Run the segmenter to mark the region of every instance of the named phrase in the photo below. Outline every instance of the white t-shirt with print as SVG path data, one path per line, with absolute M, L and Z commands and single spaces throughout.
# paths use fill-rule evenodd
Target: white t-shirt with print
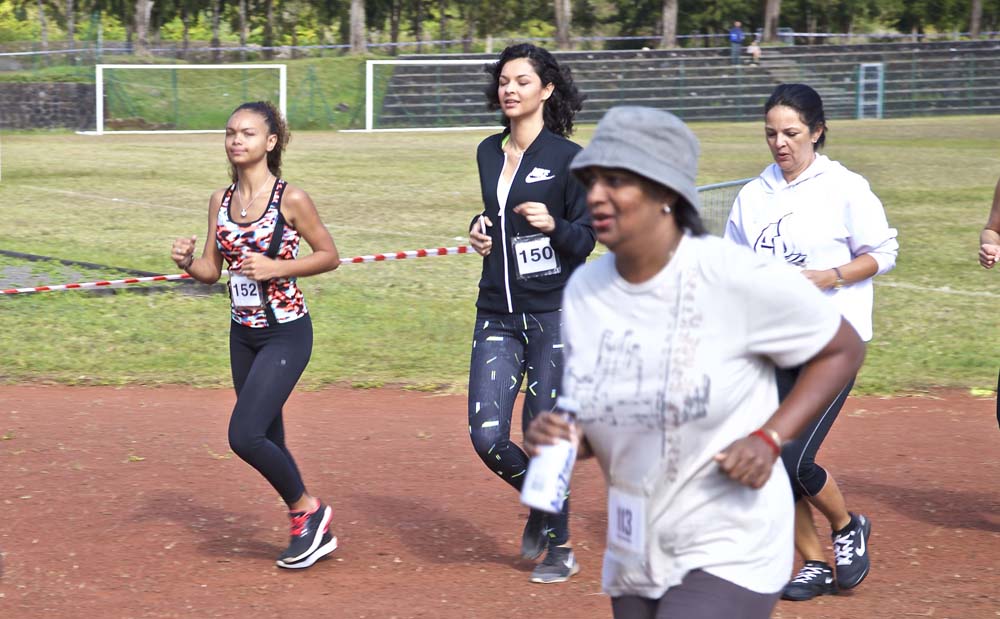
M 647 282 L 631 285 L 617 274 L 612 252 L 580 268 L 568 282 L 563 305 L 565 356 L 563 393 L 579 405 L 578 421 L 599 461 L 609 486 L 609 524 L 620 509 L 640 511 L 629 524 L 629 544 L 610 538 L 603 569 L 603 587 L 610 596 L 629 595 L 658 598 L 697 568 L 762 594 L 777 592 L 786 583 L 793 561 L 793 504 L 789 481 L 779 459 L 766 486 L 757 491 L 724 477 L 712 457 L 734 441 L 761 427 L 778 406 L 773 366 L 789 367 L 804 363 L 824 347 L 836 333 L 842 319 L 836 308 L 796 270 L 719 238 L 685 236 L 669 265 Z

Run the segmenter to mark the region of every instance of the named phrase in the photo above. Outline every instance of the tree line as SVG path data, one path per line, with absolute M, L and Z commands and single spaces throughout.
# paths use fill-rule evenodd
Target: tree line
M 73 43 L 101 36 L 106 40 L 126 40 L 141 54 L 157 41 L 176 41 L 186 49 L 191 41 L 208 41 L 211 47 L 257 45 L 267 50 L 284 45 L 348 44 L 353 52 L 364 53 L 370 45 L 387 45 L 394 51 L 401 43 L 410 43 L 419 51 L 430 51 L 425 42 L 434 40 L 451 50 L 474 51 L 475 42 L 488 38 L 551 38 L 556 49 L 570 49 L 584 37 L 612 38 L 602 46 L 613 47 L 632 37 L 644 37 L 664 48 L 698 44 L 719 44 L 721 40 L 712 37 L 726 32 L 735 19 L 742 22 L 746 31 L 761 30 L 764 43 L 774 40 L 780 26 L 799 32 L 852 33 L 893 32 L 917 35 L 946 32 L 963 32 L 974 38 L 985 32 L 996 32 L 1000 21 L 1000 0 L 486 0 L 0 0 L 0 42 L 28 36 L 46 46 L 51 37 Z

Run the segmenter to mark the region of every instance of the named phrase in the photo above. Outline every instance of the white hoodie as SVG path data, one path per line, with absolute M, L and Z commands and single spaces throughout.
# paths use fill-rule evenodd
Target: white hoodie
M 893 269 L 898 251 L 897 230 L 889 227 L 882 204 L 863 177 L 823 155 L 817 155 L 812 164 L 791 183 L 785 182 L 778 164 L 771 163 L 757 178 L 745 185 L 736 198 L 725 231 L 724 237 L 751 248 L 758 254 L 771 255 L 802 269 L 823 270 L 841 266 L 864 254 L 870 255 L 878 264 L 878 275 Z M 864 341 L 872 338 L 873 284 L 870 278 L 838 289 L 827 290 L 841 313 L 852 325 Z

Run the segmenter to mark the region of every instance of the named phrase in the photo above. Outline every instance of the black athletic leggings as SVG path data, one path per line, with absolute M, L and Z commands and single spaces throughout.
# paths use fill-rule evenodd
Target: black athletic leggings
M 234 453 L 259 471 L 289 505 L 301 498 L 305 489 L 300 473 L 285 443 L 282 408 L 310 359 L 313 335 L 310 317 L 306 315 L 293 321 L 263 328 L 250 328 L 232 321 L 230 336 L 231 369 L 237 400 L 229 423 L 229 443 Z
M 536 414 L 553 409 L 562 378 L 561 312 L 501 314 L 478 310 L 476 320 L 470 366 L 468 416 L 471 439 L 476 452 L 488 467 L 516 490 L 521 490 L 529 459 L 523 450 L 510 439 L 514 404 L 523 382 L 527 381 L 521 420 L 522 434 Z M 569 537 L 568 519 L 569 501 L 567 497 L 562 513 L 547 516 L 550 547 L 565 544 Z
M 801 498 L 814 496 L 821 491 L 827 481 L 827 471 L 814 462 L 816 455 L 843 406 L 854 383 L 853 376 L 831 404 L 794 439 L 783 445 L 781 456 L 791 483 L 795 502 Z M 776 368 L 776 373 L 779 401 L 783 401 L 794 386 L 802 366 L 786 369 Z

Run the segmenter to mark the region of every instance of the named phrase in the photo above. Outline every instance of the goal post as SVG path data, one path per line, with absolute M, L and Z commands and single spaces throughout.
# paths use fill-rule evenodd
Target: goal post
M 386 131 L 464 130 L 497 128 L 498 115 L 487 110 L 483 94 L 484 79 L 482 69 L 495 60 L 485 58 L 481 59 L 405 59 L 367 60 L 365 70 L 365 132 Z M 387 67 L 383 71 L 391 72 L 387 77 L 375 75 L 378 67 Z M 406 75 L 396 75 L 396 67 L 407 68 Z M 395 113 L 387 113 L 390 108 L 396 109 Z M 411 84 L 401 83 L 410 79 Z M 380 113 L 377 118 L 376 107 Z
M 226 117 L 236 105 L 230 91 L 238 88 L 240 103 L 246 100 L 276 100 L 277 106 L 287 120 L 287 66 L 283 64 L 96 64 L 95 69 L 95 134 L 222 133 L 218 116 Z M 130 119 L 123 119 L 120 112 L 110 113 L 107 105 L 114 99 L 129 111 Z M 217 77 L 204 73 L 209 71 L 227 72 L 240 71 L 235 77 Z M 201 75 L 183 85 L 179 76 L 188 72 Z M 146 77 L 118 78 L 130 71 L 146 73 Z M 277 81 L 266 77 L 253 84 L 253 79 L 277 71 Z

